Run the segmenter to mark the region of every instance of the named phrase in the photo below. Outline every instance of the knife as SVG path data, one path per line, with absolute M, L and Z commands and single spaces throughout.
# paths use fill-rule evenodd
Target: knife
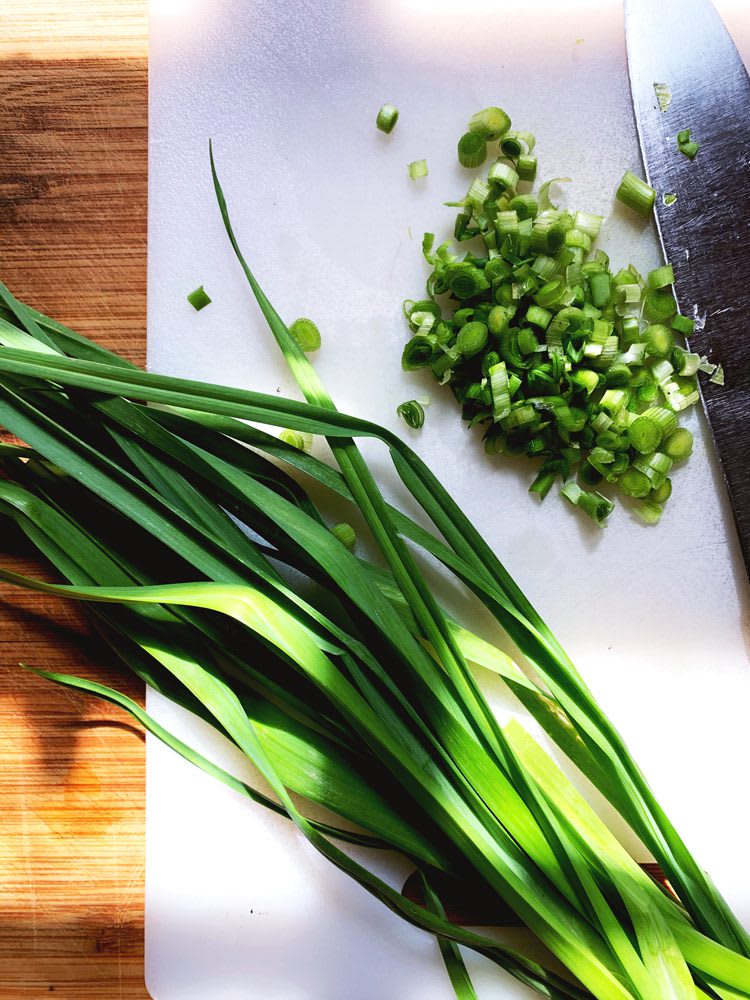
M 625 17 L 629 74 L 637 128 L 648 180 L 658 193 L 655 207 L 656 223 L 666 260 L 673 265 L 679 311 L 698 320 L 689 341 L 690 349 L 724 366 L 725 386 L 700 378 L 700 389 L 727 486 L 746 568 L 750 574 L 750 269 L 750 77 L 727 30 L 709 0 L 626 0 Z M 692 162 L 677 149 L 676 133 L 689 127 L 700 149 Z M 673 97 L 665 111 L 660 110 L 653 84 L 667 84 Z M 676 193 L 677 201 L 668 206 L 661 201 L 663 193 Z

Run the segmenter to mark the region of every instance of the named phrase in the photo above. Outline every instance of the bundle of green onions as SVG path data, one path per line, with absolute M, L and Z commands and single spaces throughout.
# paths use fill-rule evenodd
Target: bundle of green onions
M 67 675 L 43 675 L 117 703 L 174 750 L 252 800 L 287 816 L 315 848 L 401 916 L 436 936 L 458 998 L 476 996 L 459 945 L 476 951 L 544 997 L 556 1000 L 649 1000 L 750 997 L 750 938 L 671 826 L 627 749 L 556 639 L 474 527 L 416 455 L 388 430 L 337 411 L 308 360 L 261 290 L 239 252 L 220 187 L 214 180 L 227 230 L 261 309 L 306 399 L 304 403 L 271 395 L 149 374 L 19 302 L 0 285 L 0 422 L 16 440 L 1 447 L 0 511 L 66 581 L 56 586 L 2 571 L 5 581 L 85 601 L 99 629 L 125 664 L 148 684 L 209 722 L 245 753 L 271 786 L 273 797 L 242 783 L 180 741 L 119 692 Z M 520 722 L 501 725 L 489 707 L 477 678 L 480 669 L 495 672 L 570 761 L 604 794 L 667 873 L 674 895 L 649 878 Z M 560 975 L 525 953 L 447 920 L 436 884 L 445 876 L 490 893 L 512 909 L 566 970 Z M 412 553 L 422 548 L 484 605 L 517 647 L 519 660 L 533 668 L 534 681 L 508 656 L 455 621 L 438 605 Z M 426 907 L 412 903 L 339 846 L 341 841 L 401 851 L 424 877 Z M 387 503 L 353 439 L 372 436 L 384 445 L 405 488 L 437 530 L 433 534 Z M 309 481 L 362 514 L 386 568 L 359 558 L 299 482 Z M 339 470 L 257 428 L 257 423 L 327 437 Z M 322 804 L 341 818 L 341 825 L 310 820 L 299 802 Z
M 484 179 L 476 177 L 458 206 L 453 239 L 458 243 L 474 239 L 475 250 L 459 256 L 448 241 L 434 250 L 434 234 L 425 234 L 422 249 L 431 269 L 425 299 L 405 302 L 404 309 L 412 334 L 402 353 L 403 370 L 429 369 L 436 380 L 450 387 L 469 426 L 483 425 L 487 453 L 522 454 L 543 460 L 529 491 L 544 499 L 557 479 L 567 483 L 562 494 L 601 525 L 614 504 L 593 487 L 614 483 L 621 493 L 635 500 L 635 511 L 648 523 L 656 523 L 671 493 L 670 467 L 689 456 L 692 442 L 688 430 L 678 430 L 678 414 L 698 401 L 697 373 L 703 360 L 676 342 L 693 331 L 694 321 L 677 313 L 672 287 L 675 275 L 669 263 L 642 277 L 632 265 L 613 273 L 606 252 L 592 249 L 603 220 L 599 215 L 561 210 L 550 201 L 550 180 L 537 193 L 519 193 L 520 184 L 536 177 L 535 138 L 530 133 L 511 131 L 509 117 L 498 108 L 475 114 L 457 148 L 461 164 L 477 168 L 486 160 L 488 144 L 497 143 L 497 156 Z M 641 211 L 651 212 L 654 190 L 628 171 L 617 197 Z M 577 483 L 569 479 L 577 469 Z

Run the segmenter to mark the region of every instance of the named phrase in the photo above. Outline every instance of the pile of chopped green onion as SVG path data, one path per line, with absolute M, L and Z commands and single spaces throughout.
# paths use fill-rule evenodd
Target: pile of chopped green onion
M 42 675 L 117 704 L 180 755 L 247 798 L 288 818 L 315 849 L 407 921 L 435 936 L 458 1000 L 477 996 L 457 944 L 473 950 L 548 1000 L 747 1000 L 750 996 L 750 938 L 667 818 L 620 736 L 551 631 L 465 514 L 403 440 L 380 426 L 338 411 L 298 341 L 279 318 L 239 251 L 218 179 L 213 175 L 224 222 L 253 292 L 306 401 L 148 373 L 16 300 L 0 283 L 0 423 L 15 440 L 0 445 L 0 507 L 5 529 L 50 563 L 62 584 L 49 584 L 0 570 L 4 581 L 86 602 L 96 627 L 128 669 L 227 737 L 257 768 L 270 789 L 263 792 L 217 766 L 115 689 L 69 675 Z M 652 881 L 519 719 L 504 724 L 492 713 L 481 686 L 483 670 L 507 686 L 529 717 L 616 810 L 664 870 L 674 894 Z M 511 946 L 447 920 L 439 888 L 447 879 L 509 906 L 539 941 Z M 444 575 L 479 602 L 503 631 L 514 658 L 459 624 L 439 604 L 412 553 L 414 546 L 430 554 Z M 412 902 L 340 846 L 346 843 L 399 852 L 424 879 L 426 906 Z M 388 503 L 356 443 L 363 436 L 383 444 L 420 523 Z M 348 523 L 330 524 L 328 511 L 345 503 L 362 523 L 378 554 L 373 563 L 353 553 L 354 531 Z M 337 469 L 258 425 L 327 438 Z M 328 809 L 326 822 L 309 817 L 314 804 Z M 644 467 L 657 468 L 654 453 L 645 452 Z
M 509 117 L 493 107 L 474 116 L 458 147 L 459 161 L 468 167 L 483 164 L 491 146 L 493 161 L 485 178 L 476 177 L 459 203 L 452 240 L 435 247 L 433 234 L 425 234 L 422 251 L 431 269 L 425 299 L 407 301 L 403 308 L 412 333 L 401 357 L 404 371 L 429 370 L 437 381 L 451 389 L 469 426 L 481 425 L 488 454 L 527 455 L 541 463 L 530 489 L 543 500 L 555 483 L 568 484 L 562 495 L 601 525 L 615 505 L 597 489 L 611 486 L 635 501 L 635 509 L 649 525 L 657 521 L 670 494 L 672 466 L 690 455 L 689 431 L 678 429 L 679 414 L 699 400 L 697 373 L 703 359 L 685 349 L 683 338 L 693 331 L 694 321 L 678 313 L 673 293 L 674 273 L 669 263 L 642 276 L 632 264 L 615 271 L 605 251 L 594 247 L 603 218 L 590 212 L 562 210 L 550 199 L 550 180 L 536 194 L 521 185 L 536 176 L 535 139 L 530 133 L 512 131 Z M 639 212 L 651 212 L 656 191 L 627 171 L 617 196 Z M 461 254 L 454 244 L 471 247 Z

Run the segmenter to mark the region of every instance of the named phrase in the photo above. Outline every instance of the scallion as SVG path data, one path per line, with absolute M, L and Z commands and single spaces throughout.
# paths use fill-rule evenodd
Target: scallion
M 313 321 L 307 318 L 299 318 L 292 323 L 289 328 L 290 332 L 304 352 L 311 353 L 319 349 L 321 345 L 321 337 L 319 329 Z
M 495 140 L 505 134 L 510 128 L 511 123 L 510 119 L 502 109 L 495 107 L 490 107 L 474 114 L 468 123 L 468 131 L 477 133 L 486 140 Z
M 668 84 L 655 82 L 653 86 L 660 111 L 665 112 L 672 100 L 672 94 Z
M 691 129 L 680 130 L 677 135 L 677 144 L 678 150 L 691 160 L 695 158 L 699 148 L 699 144 L 691 139 Z
M 462 136 L 458 141 L 457 152 L 459 163 L 466 168 L 475 168 L 480 166 L 485 162 L 487 155 L 487 143 L 485 138 L 478 132 L 469 131 Z
M 331 532 L 336 539 L 350 551 L 354 549 L 356 542 L 356 535 L 354 530 L 350 524 L 341 522 L 332 527 Z
M 693 437 L 691 432 L 686 428 L 676 428 L 666 439 L 663 446 L 665 454 L 673 461 L 682 461 L 688 458 L 692 452 L 693 446 Z
M 397 409 L 397 415 L 401 417 L 407 425 L 413 429 L 421 429 L 424 423 L 425 417 L 424 409 L 421 403 L 414 399 L 400 403 Z
M 399 117 L 399 112 L 396 107 L 390 104 L 384 104 L 378 112 L 376 119 L 376 127 L 384 133 L 389 134 L 393 131 Z
M 616 195 L 618 200 L 641 215 L 647 216 L 651 213 L 657 192 L 644 181 L 628 170 L 624 175 L 617 190 Z
M 187 300 L 197 312 L 201 310 L 211 303 L 211 299 L 205 291 L 202 285 L 187 295 Z
M 298 450 L 309 454 L 312 449 L 313 435 L 309 433 L 290 429 L 283 429 L 279 435 L 280 440 L 286 444 Z

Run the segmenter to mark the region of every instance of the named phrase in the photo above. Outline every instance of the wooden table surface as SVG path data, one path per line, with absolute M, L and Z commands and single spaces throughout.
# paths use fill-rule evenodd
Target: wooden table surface
M 123 684 L 123 673 L 90 638 L 83 619 L 69 603 L 1 587 L 0 604 L 0 1000 L 147 998 L 143 977 L 144 754 L 143 737 L 116 711 L 21 671 L 19 661 Z M 140 363 L 145 358 L 146 256 L 147 62 L 146 0 L 3 0 L 0 16 L 0 277 L 18 296 Z M 2 541 L 2 560 L 34 569 Z M 142 696 L 132 679 L 125 678 L 125 688 L 132 696 Z

